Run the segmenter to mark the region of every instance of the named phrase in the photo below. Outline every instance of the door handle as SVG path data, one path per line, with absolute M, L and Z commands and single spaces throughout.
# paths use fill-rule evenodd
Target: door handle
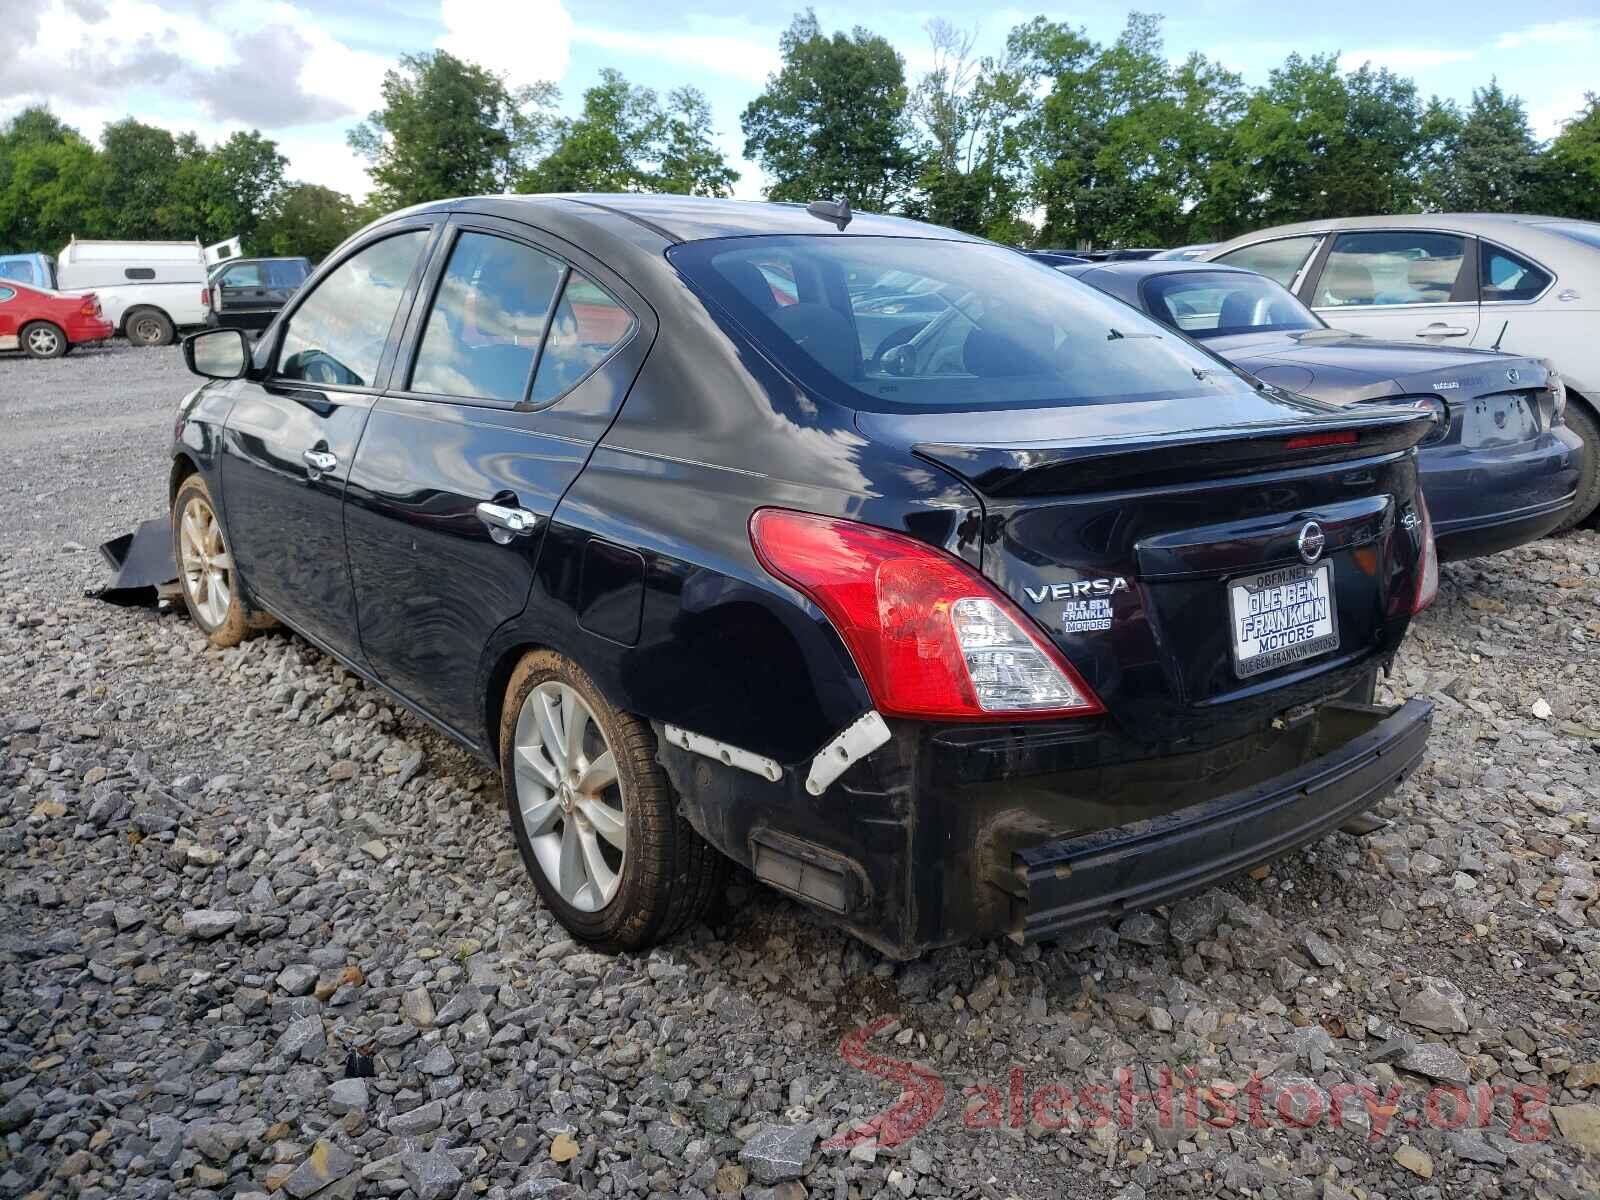
M 303 451 L 302 458 L 307 468 L 308 479 L 313 482 L 319 480 L 324 473 L 331 472 L 338 464 L 338 460 L 335 454 L 327 450 L 313 448 Z
M 1469 332 L 1467 328 L 1459 326 L 1449 326 L 1442 323 L 1435 323 L 1417 331 L 1416 336 L 1420 337 L 1437 336 L 1454 337 L 1467 336 Z
M 502 505 L 487 501 L 478 503 L 476 510 L 478 518 L 489 530 L 491 538 L 498 544 L 505 545 L 518 537 L 524 537 L 534 532 L 542 521 L 541 515 L 519 507 Z

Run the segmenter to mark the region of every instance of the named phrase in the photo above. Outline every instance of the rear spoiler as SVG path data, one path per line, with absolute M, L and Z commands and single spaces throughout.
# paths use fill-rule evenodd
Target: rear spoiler
M 1098 439 L 1075 444 L 967 445 L 922 443 L 912 447 L 916 455 L 955 472 L 987 496 L 997 498 L 1065 495 L 1200 482 L 1267 469 L 1287 469 L 1345 462 L 1410 451 L 1434 426 L 1428 414 L 1401 409 L 1387 413 L 1362 412 L 1324 420 L 1192 431 L 1131 441 Z

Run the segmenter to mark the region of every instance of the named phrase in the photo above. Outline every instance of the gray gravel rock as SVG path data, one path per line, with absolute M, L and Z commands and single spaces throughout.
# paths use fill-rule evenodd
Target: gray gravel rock
M 756 1180 L 771 1184 L 802 1176 L 817 1136 L 815 1128 L 807 1124 L 795 1126 L 770 1126 L 759 1131 L 745 1143 L 739 1154 L 739 1160 Z

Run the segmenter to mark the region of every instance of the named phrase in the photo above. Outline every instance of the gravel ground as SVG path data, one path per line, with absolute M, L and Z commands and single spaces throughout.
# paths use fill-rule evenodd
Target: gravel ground
M 1390 804 L 1391 827 L 1363 840 L 1340 833 L 1227 888 L 1041 949 L 980 944 L 893 964 L 769 891 L 736 883 L 716 921 L 645 957 L 604 958 L 575 947 L 538 903 L 508 837 L 496 776 L 290 634 L 276 630 L 227 653 L 210 650 L 183 616 L 113 608 L 81 595 L 106 577 L 93 546 L 163 508 L 169 414 L 190 383 L 177 353 L 115 347 L 47 363 L 0 357 L 0 782 L 0 1195 L 83 1196 L 721 1196 L 1251 1196 L 1303 1198 L 1596 1195 L 1600 1144 L 1600 800 L 1600 536 L 1587 531 L 1446 571 L 1440 601 L 1414 628 L 1390 691 L 1431 694 L 1439 707 L 1430 763 Z M 851 1135 L 894 1102 L 907 1097 L 873 1136 Z M 1157 1099 L 1164 1070 L 1174 1079 L 1167 1119 Z

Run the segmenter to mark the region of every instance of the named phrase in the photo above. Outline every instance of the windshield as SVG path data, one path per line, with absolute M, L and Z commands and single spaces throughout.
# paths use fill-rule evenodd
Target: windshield
M 732 316 L 763 350 L 805 384 L 854 407 L 870 409 L 953 409 L 1029 407 L 1160 399 L 1251 390 L 1232 370 L 1127 306 L 1007 248 L 978 243 L 926 239 L 822 235 L 713 239 L 679 245 L 668 254 L 683 276 Z
M 1243 333 L 1318 329 L 1323 323 L 1284 287 L 1260 275 L 1228 271 L 1194 271 L 1152 277 L 1143 284 L 1145 306 L 1159 320 L 1195 338 L 1219 337 Z

